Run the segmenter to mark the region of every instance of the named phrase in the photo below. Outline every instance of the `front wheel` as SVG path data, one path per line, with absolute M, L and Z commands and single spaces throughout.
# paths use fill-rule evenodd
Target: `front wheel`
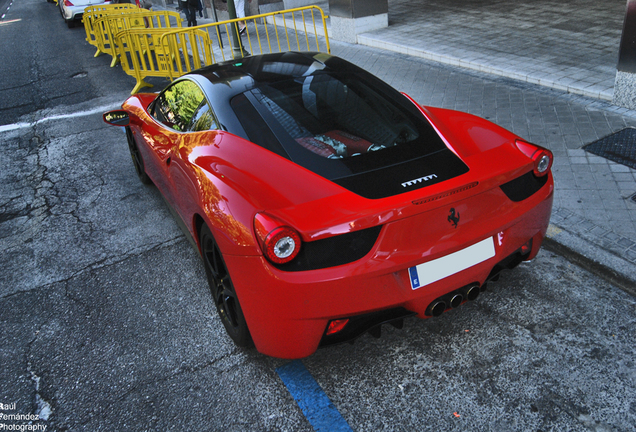
M 125 130 L 129 149 L 135 170 L 140 180 L 144 184 L 152 184 L 151 180 L 146 173 L 145 168 L 144 162 L 133 135 L 131 128 L 126 126 Z
M 224 326 L 228 334 L 237 346 L 242 347 L 250 346 L 252 342 L 250 334 L 236 293 L 222 255 L 207 225 L 203 224 L 201 228 L 200 239 L 201 252 L 206 273 L 211 293 L 219 315 Z

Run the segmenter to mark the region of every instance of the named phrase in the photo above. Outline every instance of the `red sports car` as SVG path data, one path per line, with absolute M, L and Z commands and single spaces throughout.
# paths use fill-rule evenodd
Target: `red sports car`
M 367 331 L 378 335 L 381 324 L 389 323 L 399 327 L 406 316 L 431 317 L 475 298 L 500 271 L 536 256 L 548 227 L 553 197 L 552 154 L 483 119 L 457 111 L 421 106 L 364 70 L 340 58 L 326 54 L 289 52 L 250 57 L 206 67 L 181 77 L 158 94 L 138 94 L 125 101 L 121 109 L 103 114 L 107 123 L 125 127 L 133 163 L 142 182 L 155 184 L 165 197 L 177 219 L 201 253 L 214 302 L 230 337 L 241 347 L 253 343 L 259 352 L 280 358 L 300 358 L 312 354 L 318 347 L 350 340 Z

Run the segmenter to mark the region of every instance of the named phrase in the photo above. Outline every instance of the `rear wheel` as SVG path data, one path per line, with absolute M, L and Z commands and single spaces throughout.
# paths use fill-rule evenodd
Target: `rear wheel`
M 144 184 L 152 184 L 151 180 L 148 176 L 145 171 L 145 167 L 144 162 L 133 135 L 132 130 L 128 127 L 126 127 L 125 130 L 130 153 L 137 174 L 140 180 Z
M 200 243 L 203 261 L 212 297 L 222 322 L 227 332 L 237 346 L 244 347 L 250 346 L 252 342 L 250 334 L 236 293 L 222 255 L 209 229 L 204 223 L 201 228 L 200 239 Z

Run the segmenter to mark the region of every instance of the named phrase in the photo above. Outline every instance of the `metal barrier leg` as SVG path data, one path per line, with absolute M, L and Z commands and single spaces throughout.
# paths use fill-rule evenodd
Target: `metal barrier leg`
M 154 87 L 153 85 L 146 82 L 141 78 L 137 77 L 136 76 L 137 82 L 135 86 L 131 92 L 131 96 L 137 93 L 142 89 L 140 88 L 149 87 Z

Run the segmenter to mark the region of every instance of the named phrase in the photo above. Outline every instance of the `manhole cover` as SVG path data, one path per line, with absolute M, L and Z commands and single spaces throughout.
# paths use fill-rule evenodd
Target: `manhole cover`
M 627 128 L 587 145 L 583 147 L 586 151 L 632 168 L 636 169 L 636 128 Z

